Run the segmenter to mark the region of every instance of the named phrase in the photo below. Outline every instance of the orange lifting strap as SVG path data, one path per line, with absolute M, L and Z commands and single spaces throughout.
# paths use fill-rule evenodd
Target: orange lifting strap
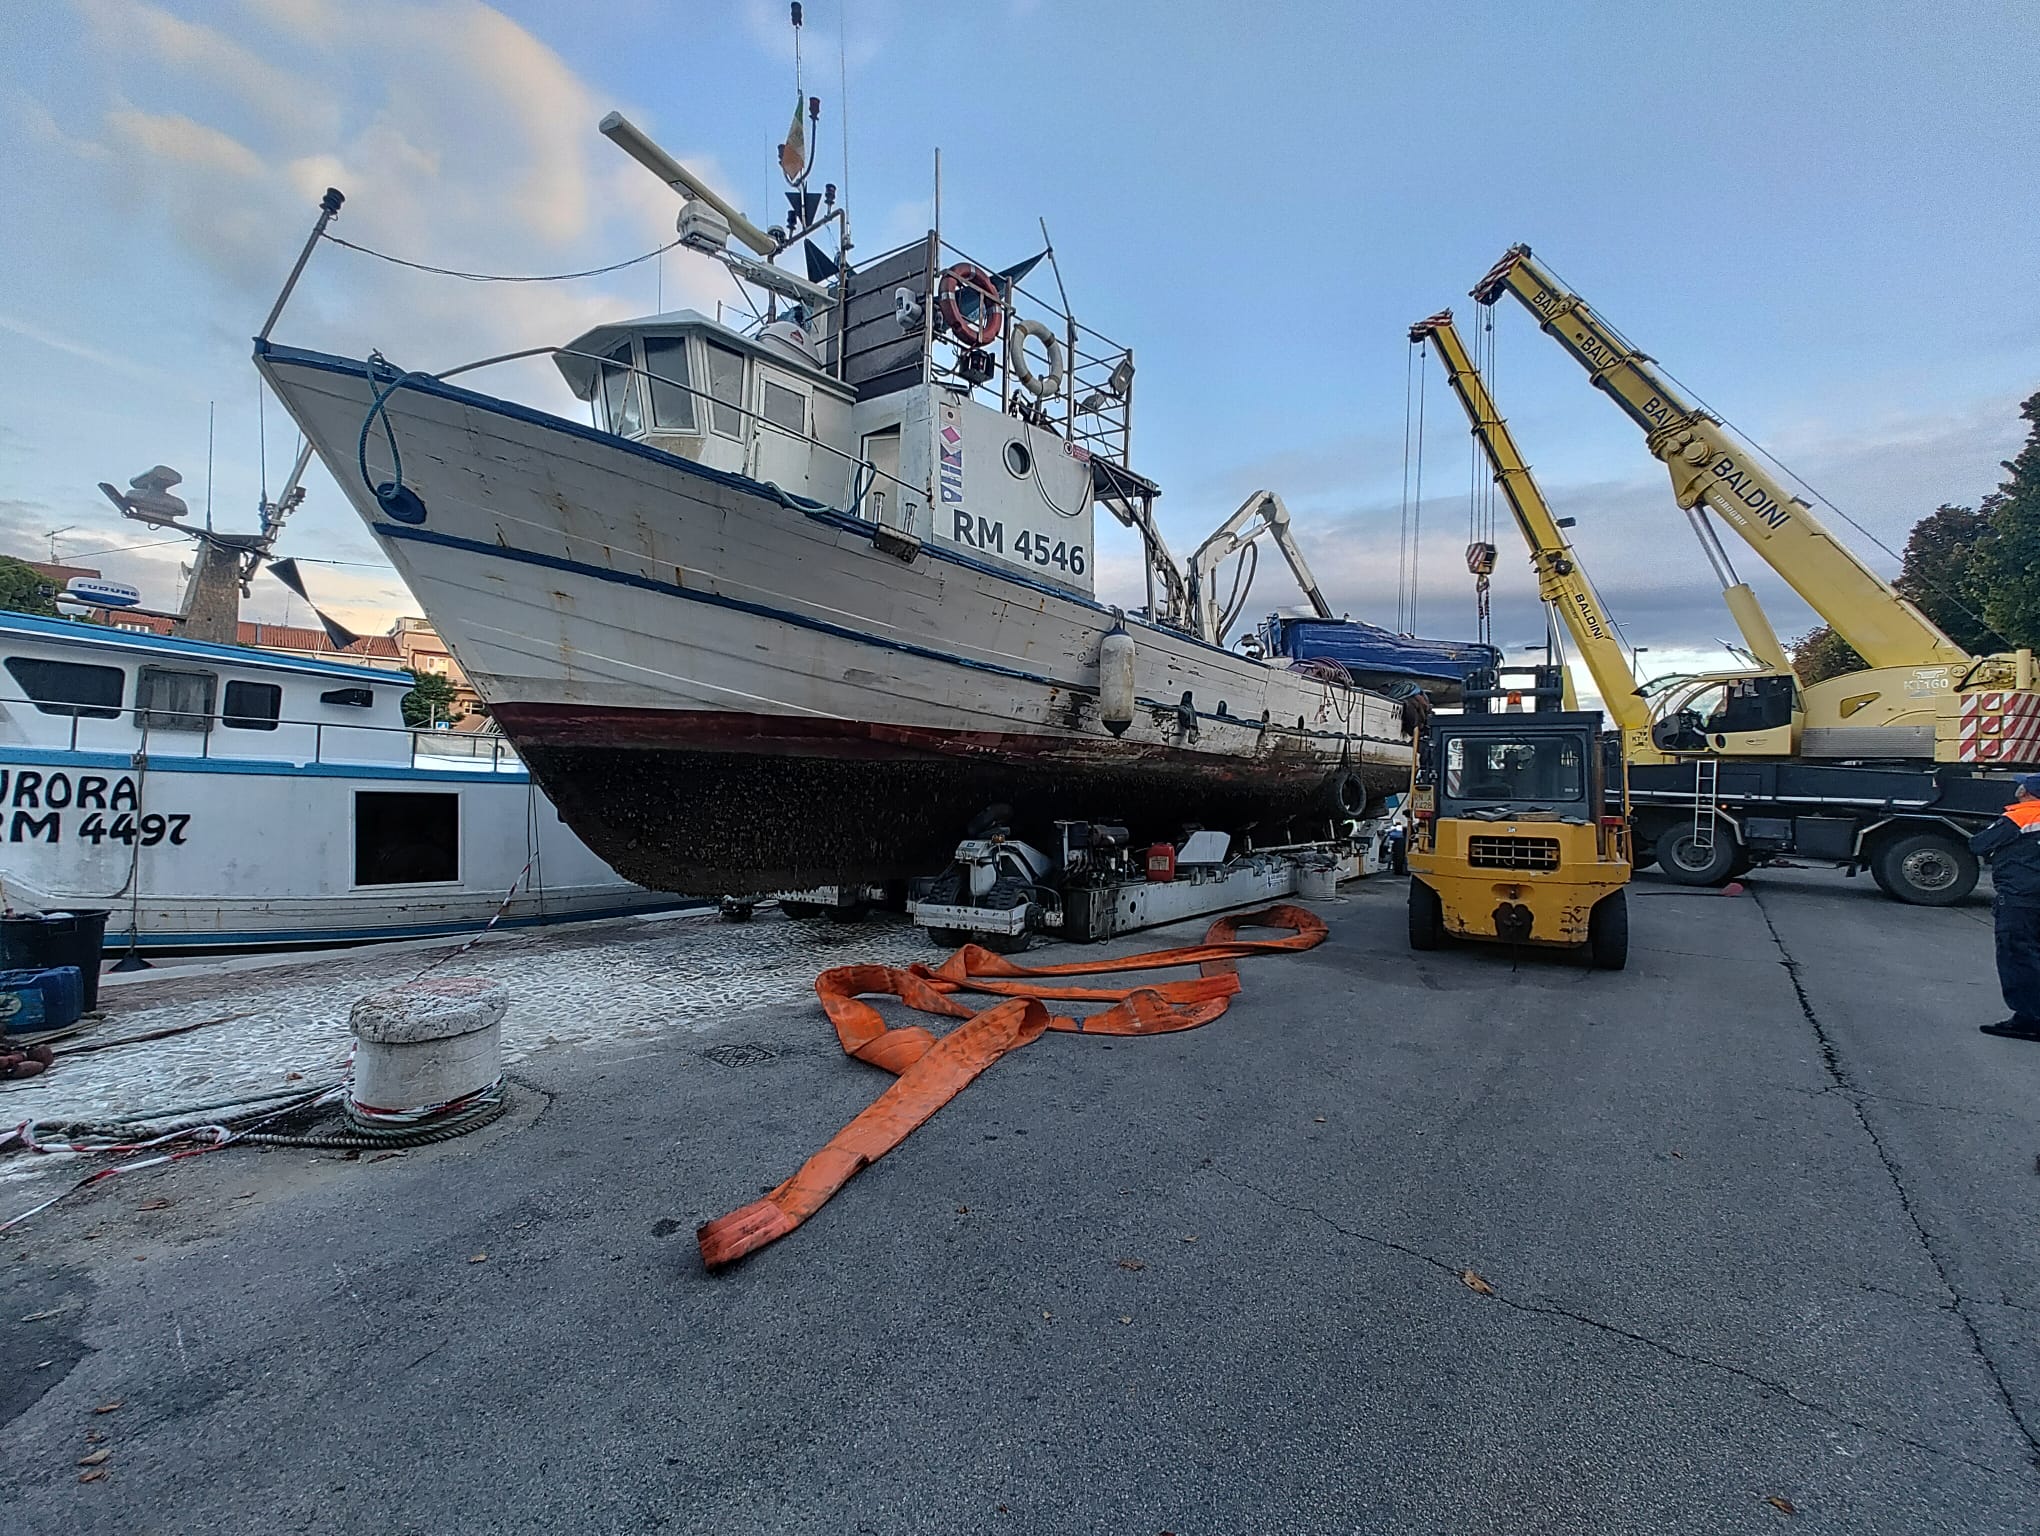
M 1240 985 L 1235 962 L 1245 956 L 1312 949 L 1328 935 L 1324 920 L 1304 908 L 1284 904 L 1214 920 L 1202 944 L 1115 958 L 1031 968 L 969 944 L 935 967 L 917 964 L 905 969 L 865 965 L 832 968 L 817 978 L 817 993 L 846 1054 L 895 1074 L 897 1081 L 770 1194 L 699 1227 L 697 1237 L 705 1266 L 723 1267 L 784 1236 L 814 1214 L 858 1172 L 890 1151 L 992 1064 L 1050 1030 L 1103 1035 L 1151 1035 L 1195 1028 L 1222 1016 Z M 1048 978 L 1195 965 L 1198 977 L 1115 989 L 1057 985 Z M 941 1038 L 920 1026 L 889 1027 L 865 996 L 893 996 L 917 1011 L 966 1020 Z M 1086 1018 L 1050 1014 L 1043 999 L 1113 1005 Z M 1291 929 L 1289 937 L 1260 940 L 1238 939 L 1241 927 Z M 959 991 L 1007 999 L 977 1011 L 954 999 Z

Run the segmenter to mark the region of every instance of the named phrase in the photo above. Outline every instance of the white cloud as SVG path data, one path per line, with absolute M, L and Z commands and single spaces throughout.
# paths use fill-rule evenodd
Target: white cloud
M 117 107 L 106 115 L 106 126 L 123 147 L 204 172 L 216 172 L 239 178 L 255 178 L 264 172 L 263 162 L 253 151 L 225 133 L 178 114 L 153 115 L 129 107 Z
M 45 106 L 31 98 L 21 97 L 16 102 L 16 111 L 29 135 L 34 139 L 57 146 L 80 158 L 101 161 L 111 158 L 111 150 L 96 141 L 68 133 Z
M 96 163 L 76 189 L 81 202 L 98 195 L 155 280 L 193 300 L 193 319 L 165 319 L 188 368 L 175 377 L 123 355 L 123 338 L 83 317 L 58 330 L 0 314 L 0 329 L 150 385 L 150 401 L 127 430 L 192 456 L 189 420 L 156 404 L 165 394 L 228 401 L 253 386 L 236 354 L 273 297 L 328 185 L 348 196 L 334 233 L 370 249 L 461 270 L 512 273 L 596 267 L 669 241 L 679 200 L 595 132 L 606 101 L 524 27 L 476 0 L 249 1 L 247 17 L 183 19 L 136 0 L 78 0 L 91 69 L 73 112 L 97 137 L 81 136 L 32 99 L 11 103 L 31 140 Z M 329 245 L 317 252 L 276 333 L 279 340 L 359 357 L 378 347 L 401 365 L 435 370 L 519 347 L 564 343 L 593 324 L 666 306 L 709 309 L 732 293 L 728 274 L 687 252 L 590 281 L 512 286 L 427 276 Z M 317 567 L 314 596 L 354 628 L 375 631 L 417 606 L 387 568 Z M 312 500 L 285 540 L 286 552 L 378 560 L 322 473 L 312 474 Z M 478 388 L 578 416 L 553 368 L 541 359 L 471 377 Z M 56 509 L 45 518 L 0 517 L 16 545 L 45 527 L 109 517 L 66 482 L 35 487 Z M 110 556 L 153 595 L 179 591 L 174 548 Z M 249 615 L 281 619 L 286 600 L 273 583 L 258 582 Z M 221 486 L 253 478 L 254 464 L 229 465 L 231 435 L 221 436 Z M 714 183 L 720 168 L 682 143 L 668 146 Z M 102 532 L 83 547 L 120 542 Z
M 331 135 L 337 122 L 331 104 L 304 79 L 260 55 L 226 33 L 132 0 L 76 0 L 102 49 L 123 54 L 142 65 L 172 70 L 211 97 L 222 94 L 239 100 L 255 113 L 267 135 L 315 138 Z
M 189 397 L 193 394 L 185 380 L 172 373 L 63 335 L 49 329 L 4 313 L 0 313 L 0 331 L 6 331 L 41 345 L 122 374 L 158 388 L 172 387 Z

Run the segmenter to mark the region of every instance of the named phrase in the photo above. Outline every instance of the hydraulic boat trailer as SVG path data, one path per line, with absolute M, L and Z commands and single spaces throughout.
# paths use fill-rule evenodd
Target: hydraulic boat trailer
M 917 885 L 908 903 L 909 914 L 943 948 L 974 941 L 1001 952 L 1018 951 L 1035 932 L 1084 943 L 1290 896 L 1329 896 L 1339 882 L 1379 871 L 1391 863 L 1391 833 L 1405 824 L 1399 796 L 1375 817 L 1345 822 L 1340 833 L 1319 841 L 1233 850 L 1233 837 L 1215 830 L 1193 830 L 1178 844 L 1159 843 L 1134 850 L 1123 827 L 1082 821 L 1057 822 L 1058 848 L 1052 856 L 996 826 L 978 827 L 960 843 L 951 869 Z

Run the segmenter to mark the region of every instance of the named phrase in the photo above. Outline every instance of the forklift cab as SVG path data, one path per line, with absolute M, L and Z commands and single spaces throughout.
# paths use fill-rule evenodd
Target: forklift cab
M 1627 923 L 1624 893 L 1631 869 L 1625 774 L 1619 750 L 1610 751 L 1599 711 L 1558 710 L 1559 685 L 1540 682 L 1527 689 L 1469 688 L 1467 714 L 1431 716 L 1416 746 L 1412 791 L 1410 942 L 1414 949 L 1433 949 L 1449 937 L 1543 946 L 1586 948 L 1597 966 L 1618 970 L 1626 961 Z

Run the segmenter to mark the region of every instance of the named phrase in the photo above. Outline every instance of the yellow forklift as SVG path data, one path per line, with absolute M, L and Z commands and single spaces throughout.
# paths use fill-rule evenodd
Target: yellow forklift
M 1600 711 L 1563 709 L 1563 668 L 1549 665 L 1532 668 L 1530 687 L 1506 687 L 1500 671 L 1469 681 L 1464 714 L 1435 714 L 1423 723 L 1415 746 L 1411 811 L 1409 942 L 1414 950 L 1434 950 L 1445 937 L 1584 950 L 1594 967 L 1618 971 L 1627 963 L 1628 929 L 1625 891 L 1631 872 L 1626 776 L 1619 735 L 1603 732 Z

